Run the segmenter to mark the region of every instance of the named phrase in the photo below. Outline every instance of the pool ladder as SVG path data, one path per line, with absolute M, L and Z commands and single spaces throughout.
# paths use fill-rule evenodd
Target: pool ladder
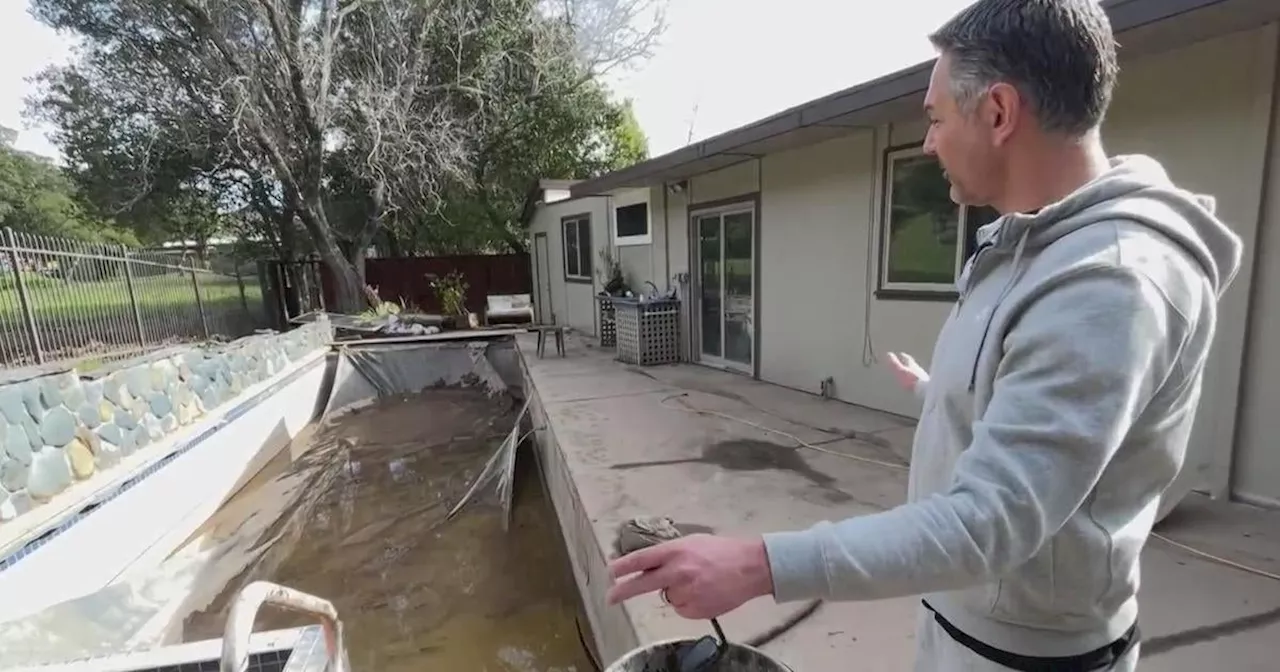
M 256 615 L 264 604 L 285 610 L 312 615 L 319 618 L 329 662 L 326 672 L 350 672 L 343 636 L 343 626 L 332 603 L 324 599 L 283 586 L 264 581 L 255 581 L 241 590 L 231 608 L 223 634 L 220 672 L 247 672 L 249 664 L 250 640 Z

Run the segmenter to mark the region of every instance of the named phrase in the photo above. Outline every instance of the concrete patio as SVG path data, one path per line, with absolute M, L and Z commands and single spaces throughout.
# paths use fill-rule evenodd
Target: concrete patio
M 903 502 L 906 486 L 905 460 L 912 435 L 911 421 L 694 365 L 635 368 L 614 361 L 612 355 L 570 335 L 567 357 L 536 358 L 533 335 L 518 336 L 538 441 L 538 453 L 600 653 L 606 664 L 640 642 L 708 633 L 708 624 L 683 620 L 653 595 L 608 608 L 603 600 L 609 581 L 605 567 L 617 524 L 635 515 L 668 515 L 681 524 L 731 535 L 807 527 L 814 522 L 870 513 Z M 1280 637 L 1280 582 L 1219 564 L 1157 539 L 1150 543 L 1144 555 L 1143 594 L 1144 670 L 1200 672 L 1211 669 L 1241 671 L 1277 669 L 1275 643 Z M 916 597 L 873 602 L 826 604 L 812 617 L 764 648 L 801 672 L 851 670 L 898 672 L 911 668 Z M 1235 562 L 1280 575 L 1280 514 L 1196 497 L 1186 503 L 1157 531 L 1171 539 Z M 798 608 L 761 598 L 721 619 L 728 637 L 744 639 L 776 624 Z M 816 447 L 796 449 L 798 439 Z

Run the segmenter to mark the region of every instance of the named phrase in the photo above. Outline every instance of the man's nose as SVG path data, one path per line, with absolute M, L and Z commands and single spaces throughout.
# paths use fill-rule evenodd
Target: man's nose
M 936 154 L 936 148 L 932 126 L 926 133 L 923 145 L 922 150 L 926 155 L 932 156 Z

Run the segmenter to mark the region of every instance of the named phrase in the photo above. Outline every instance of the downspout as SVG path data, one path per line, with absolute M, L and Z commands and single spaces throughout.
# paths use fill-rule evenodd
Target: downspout
M 664 228 L 664 274 L 666 277 L 666 286 L 670 289 L 673 278 L 670 265 L 670 237 L 668 199 L 668 184 L 664 181 L 662 187 L 662 200 Z
M 684 191 L 685 205 L 685 227 L 687 267 L 686 280 L 684 284 L 688 289 L 688 298 L 681 303 L 687 314 L 688 334 L 686 339 L 687 355 L 688 361 L 693 362 L 698 360 L 698 344 L 701 337 L 701 326 L 695 323 L 696 315 L 694 310 L 695 292 L 693 278 L 698 276 L 694 273 L 698 266 L 698 236 L 690 215 L 692 205 L 696 202 L 693 192 L 694 180 L 690 177 L 686 182 L 686 187 Z
M 877 235 L 880 225 L 879 216 L 884 177 L 880 173 L 881 157 L 879 141 L 879 126 L 870 126 L 872 149 L 871 154 L 870 191 L 868 195 L 867 224 L 867 245 L 866 262 L 864 266 L 864 306 L 863 323 L 864 335 L 862 361 L 864 368 L 870 368 L 878 362 L 871 333 L 874 292 L 880 261 L 877 243 Z
M 761 244 L 763 235 L 763 155 L 756 155 L 757 167 L 756 172 L 757 180 L 754 221 L 752 234 L 753 244 L 752 256 L 753 298 L 751 331 L 752 341 L 752 377 L 757 380 L 761 380 L 762 329 L 761 310 L 762 305 L 761 292 L 762 283 L 761 276 L 762 263 Z
M 618 249 L 614 240 L 614 201 L 612 193 L 601 196 L 604 200 L 603 205 L 606 232 L 605 239 L 605 244 L 616 264 L 621 264 Z M 598 295 L 604 291 L 604 285 L 599 279 L 599 275 L 595 270 L 595 264 L 593 259 L 592 296 L 593 305 L 592 310 L 596 338 L 600 338 L 602 326 Z M 598 255 L 594 249 L 592 253 Z

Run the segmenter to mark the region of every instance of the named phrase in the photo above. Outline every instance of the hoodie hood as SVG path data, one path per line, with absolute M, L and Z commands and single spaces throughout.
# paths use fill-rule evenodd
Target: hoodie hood
M 1016 258 L 1021 258 L 1023 248 L 1041 248 L 1075 231 L 1101 221 L 1130 220 L 1155 230 L 1182 246 L 1197 260 L 1219 296 L 1234 278 L 1241 264 L 1242 246 L 1241 239 L 1215 216 L 1215 200 L 1211 197 L 1192 193 L 1174 185 L 1162 166 L 1150 157 L 1139 155 L 1113 157 L 1110 170 L 1063 199 L 1032 214 L 1010 213 L 983 227 L 977 233 L 978 243 L 1006 249 L 1017 248 Z

